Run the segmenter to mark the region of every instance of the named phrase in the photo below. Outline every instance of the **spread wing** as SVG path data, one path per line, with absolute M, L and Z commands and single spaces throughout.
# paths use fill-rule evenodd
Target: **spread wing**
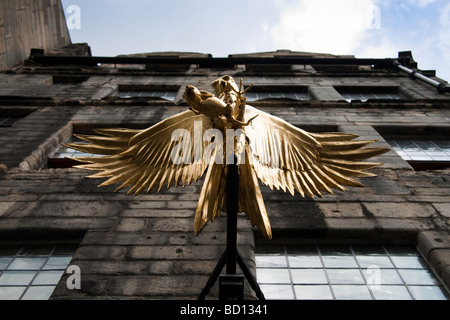
M 208 165 L 201 159 L 196 159 L 208 142 L 202 140 L 203 131 L 212 128 L 212 123 L 208 118 L 188 110 L 168 118 L 144 130 L 122 129 L 99 129 L 93 130 L 101 136 L 75 135 L 89 144 L 77 143 L 71 143 L 66 146 L 83 152 L 104 155 L 103 157 L 86 157 L 72 158 L 78 161 L 86 163 L 77 167 L 101 172 L 88 176 L 92 178 L 110 178 L 98 186 L 103 186 L 122 183 L 116 191 L 127 187 L 131 187 L 128 193 L 136 195 L 144 191 L 149 192 L 159 185 L 158 192 L 165 186 L 188 185 L 197 180 L 202 176 Z
M 312 197 L 316 195 L 322 198 L 322 192 L 333 193 L 332 188 L 343 191 L 347 190 L 343 186 L 363 186 L 360 182 L 353 178 L 374 176 L 375 175 L 366 171 L 382 164 L 362 161 L 389 151 L 385 148 L 363 148 L 376 141 L 354 140 L 358 135 L 342 133 L 310 133 L 296 127 L 281 119 L 247 105 L 245 118 L 250 119 L 256 115 L 258 115 L 245 130 L 248 137 L 252 155 L 253 167 L 262 183 L 272 188 L 288 190 L 293 196 L 296 190 L 303 196 L 307 195 Z

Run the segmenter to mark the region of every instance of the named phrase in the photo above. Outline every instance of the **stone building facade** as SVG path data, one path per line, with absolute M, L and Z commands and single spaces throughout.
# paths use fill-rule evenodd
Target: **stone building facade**
M 315 246 L 387 247 L 401 249 L 405 245 L 417 249 L 419 259 L 435 274 L 444 299 L 450 283 L 450 157 L 439 155 L 427 160 L 402 157 L 407 150 L 401 150 L 391 141 L 439 141 L 444 153 L 449 150 L 450 95 L 445 92 L 445 81 L 435 77 L 432 71 L 420 71 L 410 52 L 404 52 L 394 59 L 366 59 L 282 50 L 272 52 L 236 55 L 218 59 L 206 54 L 178 52 L 153 53 L 103 59 L 91 56 L 87 44 L 74 44 L 58 51 L 58 57 L 50 51 L 31 56 L 19 67 L 2 70 L 0 74 L 0 241 L 0 292 L 15 285 L 2 285 L 2 279 L 28 248 L 46 261 L 63 256 L 70 259 L 59 272 L 61 279 L 51 284 L 50 299 L 197 299 L 226 245 L 226 215 L 208 225 L 197 238 L 193 233 L 193 218 L 202 182 L 134 197 L 126 195 L 126 191 L 114 192 L 115 187 L 97 188 L 102 180 L 85 178 L 88 172 L 70 167 L 75 163 L 63 158 L 71 151 L 61 149 L 61 144 L 70 141 L 76 133 L 91 133 L 94 128 L 146 128 L 189 107 L 181 96 L 187 84 L 212 92 L 211 81 L 227 74 L 255 86 L 248 94 L 249 104 L 311 132 L 337 131 L 357 134 L 361 139 L 378 140 L 374 146 L 393 147 L 391 151 L 377 158 L 384 165 L 372 170 L 377 177 L 359 179 L 365 186 L 317 198 L 304 198 L 261 187 L 273 230 L 273 241 L 264 240 L 241 214 L 238 221 L 238 249 L 258 282 L 267 290 L 258 268 L 258 255 L 268 258 L 272 248 L 299 248 Z M 391 61 L 398 61 L 404 66 L 442 84 L 439 89 L 398 69 Z M 72 274 L 65 271 L 66 266 L 79 267 L 81 288 L 70 286 Z M 39 284 L 16 285 L 15 298 L 26 298 L 26 290 L 39 289 Z M 246 283 L 245 297 L 254 300 L 255 294 Z M 218 298 L 217 283 L 207 298 Z M 50 274 L 47 264 L 36 271 Z M 358 250 L 352 248 L 353 256 L 359 257 Z M 37 246 L 47 248 L 44 254 Z M 273 257 L 284 256 L 278 252 Z
M 22 63 L 29 56 L 31 48 L 42 49 L 47 51 L 56 50 L 68 45 L 70 45 L 71 41 L 62 7 L 61 2 L 57 0 L 41 0 L 37 1 L 27 0 L 21 1 L 5 0 L 0 2 L 0 69 L 11 68 Z

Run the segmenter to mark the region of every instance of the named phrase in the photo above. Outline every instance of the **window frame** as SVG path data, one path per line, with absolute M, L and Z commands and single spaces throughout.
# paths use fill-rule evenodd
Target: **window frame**
M 334 300 L 362 298 L 362 294 L 366 294 L 365 300 L 385 300 L 389 298 L 389 288 L 394 299 L 396 289 L 398 297 L 409 298 L 414 301 L 422 299 L 419 294 L 421 290 L 436 290 L 436 298 L 449 299 L 449 293 L 431 268 L 416 249 L 412 246 L 380 245 L 322 245 L 256 245 L 255 261 L 257 277 L 257 281 L 267 298 L 271 299 L 270 289 L 276 290 L 277 286 L 288 291 L 282 291 L 279 297 L 273 299 L 294 300 L 307 300 L 314 299 L 303 296 L 299 298 L 303 289 L 314 291 L 314 289 L 328 289 L 325 293 L 321 292 L 319 300 Z M 346 297 L 343 292 L 335 292 L 340 289 L 362 289 L 359 295 L 351 295 Z M 346 252 L 340 249 L 333 254 L 333 247 L 340 248 L 346 248 Z M 309 252 L 304 255 L 296 254 L 299 252 Z M 274 278 L 270 279 L 270 271 L 272 271 Z M 274 257 L 273 263 L 269 260 Z M 261 272 L 269 270 L 266 274 Z

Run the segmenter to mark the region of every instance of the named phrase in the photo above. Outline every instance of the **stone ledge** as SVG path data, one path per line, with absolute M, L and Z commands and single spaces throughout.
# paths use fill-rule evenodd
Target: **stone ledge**
M 450 250 L 450 234 L 446 231 L 439 231 L 429 230 L 427 231 L 419 232 L 417 240 L 419 250 L 426 259 L 428 260 L 433 250 L 440 249 L 445 249 Z

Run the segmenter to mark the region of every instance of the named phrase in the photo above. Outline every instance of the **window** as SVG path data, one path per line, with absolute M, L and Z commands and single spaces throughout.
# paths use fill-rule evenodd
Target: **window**
M 396 140 L 388 140 L 388 142 L 392 147 L 404 160 L 411 161 L 427 161 L 450 162 L 450 140 L 434 140 L 436 141 L 428 140 Z
M 48 168 L 68 168 L 81 163 L 74 160 L 67 158 L 74 157 L 100 157 L 104 155 L 93 154 L 89 153 L 84 153 L 80 151 L 70 148 L 63 146 L 61 146 L 54 154 L 53 156 L 49 157 L 48 162 Z M 84 143 L 89 143 L 82 140 L 72 136 L 69 142 Z
M 322 245 L 320 246 L 269 246 L 257 247 L 256 260 L 257 280 L 264 294 L 267 299 L 297 300 L 316 299 L 322 300 L 331 299 L 339 300 L 350 299 L 379 300 L 400 299 L 413 300 L 431 299 L 444 300 L 448 299 L 447 292 L 417 252 L 414 247 L 394 246 L 365 246 L 361 245 L 343 246 L 334 246 Z
M 45 300 L 49 299 L 69 264 L 75 251 L 74 246 L 0 246 L 0 300 Z
M 163 99 L 174 102 L 179 89 L 179 86 L 170 86 L 162 85 L 164 86 L 152 85 L 119 85 L 118 92 L 116 96 L 122 99 L 131 99 L 135 98 L 152 99 Z
M 421 170 L 442 169 L 450 167 L 450 147 L 449 128 L 445 127 L 377 127 L 375 128 L 390 145 L 395 152 L 403 159 L 409 163 L 415 170 Z
M 401 95 L 394 93 L 341 93 L 341 94 L 345 100 L 349 102 L 354 101 L 358 101 L 365 102 L 369 100 L 398 100 L 402 99 Z
M 173 91 L 126 91 L 122 92 L 118 92 L 117 97 L 124 99 L 137 98 L 160 98 L 165 99 L 170 101 L 174 101 L 176 96 L 177 92 Z
M 270 99 L 278 99 L 303 100 L 310 100 L 307 87 L 289 87 L 285 86 L 281 87 L 269 87 L 258 86 L 251 88 L 251 90 L 245 94 L 247 101 L 254 101 Z
M 399 89 L 396 87 L 360 87 L 356 86 L 354 87 L 335 87 L 335 88 L 347 102 L 357 101 L 364 102 L 375 100 L 379 101 L 382 100 L 388 101 L 405 99 L 399 92 Z
M 247 99 L 247 101 L 253 101 L 269 99 L 282 99 L 301 100 L 309 100 L 309 97 L 307 93 L 296 93 L 280 92 L 256 93 L 250 92 L 245 95 Z

